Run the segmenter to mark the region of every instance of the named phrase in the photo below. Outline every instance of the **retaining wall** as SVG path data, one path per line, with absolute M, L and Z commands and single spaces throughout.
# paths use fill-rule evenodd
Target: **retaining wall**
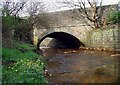
M 118 26 L 115 27 L 111 29 L 107 28 L 108 29 L 100 29 L 92 30 L 87 33 L 87 38 L 86 47 L 90 47 L 104 49 L 120 50 L 120 27 L 116 27 Z

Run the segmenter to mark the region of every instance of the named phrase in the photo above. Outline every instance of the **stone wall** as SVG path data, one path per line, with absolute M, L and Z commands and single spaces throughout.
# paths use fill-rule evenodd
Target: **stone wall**
M 110 29 L 106 28 L 108 29 L 103 29 L 91 30 L 91 31 L 87 33 L 87 39 L 86 46 L 89 47 L 97 48 L 104 49 L 111 49 L 112 50 L 113 49 L 120 50 L 120 28 L 117 26 L 112 29 Z

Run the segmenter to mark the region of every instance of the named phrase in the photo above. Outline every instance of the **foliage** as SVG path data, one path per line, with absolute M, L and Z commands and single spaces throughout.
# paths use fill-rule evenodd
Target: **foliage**
M 1 11 L 4 13 L 2 17 L 2 22 L 3 20 L 2 25 L 2 27 L 3 31 L 2 29 L 3 36 L 8 36 L 6 37 L 11 38 L 11 36 L 15 36 L 13 37 L 17 39 L 17 40 L 30 42 L 31 38 L 30 40 L 31 37 L 29 36 L 31 35 L 30 32 L 32 29 L 32 27 L 29 21 L 26 20 L 19 17 L 20 16 L 11 15 L 9 14 L 9 10 L 6 11 L 5 8 Z
M 16 28 L 15 30 L 15 34 L 16 38 L 23 41 L 30 42 L 31 38 L 31 35 L 30 37 L 31 33 L 31 29 L 32 31 L 33 29 L 30 23 L 31 22 L 26 21 L 28 20 L 21 19 L 19 22 L 19 23 Z
M 27 40 L 27 43 L 30 41 L 31 37 L 31 32 L 33 29 L 31 23 L 27 20 L 23 19 L 18 16 L 19 12 L 19 11 L 23 9 L 26 3 L 27 2 L 14 3 L 16 2 L 10 2 L 6 1 L 8 2 L 3 3 L 3 7 L 2 14 L 3 12 L 2 21 L 2 31 L 3 41 L 6 41 L 1 45 L 3 46 L 2 53 L 2 60 L 3 65 L 2 74 L 2 81 L 3 85 L 5 83 L 9 84 L 10 83 L 14 84 L 12 83 L 47 83 L 47 81 L 43 75 L 44 73 L 44 69 L 43 71 L 44 65 L 42 61 L 42 57 L 35 53 L 35 47 L 28 44 L 23 43 L 14 43 L 15 39 L 16 39 L 23 42 L 25 41 L 26 42 Z M 12 42 L 8 45 L 9 42 L 6 42 L 10 39 L 11 39 L 10 42 Z M 8 46 L 10 45 L 11 45 L 9 49 Z
M 18 19 L 20 18 L 16 18 L 13 16 L 2 16 L 3 26 L 4 24 L 7 28 L 11 29 L 15 29 L 18 23 Z
M 2 31 L 3 35 L 7 35 L 9 38 L 11 36 L 12 30 L 14 30 L 14 34 L 12 34 L 14 37 L 15 38 L 18 40 L 22 41 L 31 42 L 30 39 L 31 41 L 31 35 L 30 37 L 31 33 L 30 35 L 32 29 L 33 29 L 29 21 L 22 19 L 18 18 L 20 17 L 10 16 L 2 16 L 2 22 L 3 20 L 2 25 L 3 30 Z
M 4 6 L 3 10 L 1 7 L 2 13 L 2 15 L 5 16 L 9 16 L 10 15 L 9 12 L 11 12 L 7 9 L 8 8 Z
M 32 50 L 36 48 L 32 47 L 28 44 L 20 43 L 22 44 L 16 43 L 14 47 L 16 48 L 3 48 L 2 51 L 2 56 L 4 61 L 8 60 L 12 60 L 17 61 L 20 59 L 34 59 L 38 57 L 40 55 L 37 55 L 37 54 L 33 52 L 34 51 Z
M 2 51 L 2 55 L 3 61 L 10 60 L 17 60 L 18 56 L 22 54 L 21 53 L 19 50 L 7 48 L 3 48 Z
M 14 65 L 8 68 L 3 68 L 3 83 L 47 83 L 47 82 L 44 76 L 43 75 L 44 69 L 43 71 L 43 66 L 44 66 L 43 62 L 42 62 L 39 60 L 34 61 L 27 59 L 23 59 L 19 60 L 16 64 L 15 62 Z
M 18 49 L 22 49 L 28 51 L 32 51 L 37 48 L 33 45 L 28 44 L 24 43 L 15 42 L 14 45 L 15 48 Z
M 17 26 L 19 23 L 18 24 L 19 18 L 20 17 L 16 18 L 15 16 L 2 16 L 2 34 L 4 39 L 4 36 L 7 36 L 8 39 L 11 39 L 12 33 L 11 35 L 13 29 L 14 30 L 15 30 Z M 3 42 L 3 44 L 4 44 L 4 43 Z
M 9 60 L 9 61 L 13 60 L 11 61 L 18 61 L 20 59 L 34 59 L 38 57 L 39 56 L 35 53 L 31 51 L 24 52 L 24 53 L 16 49 L 3 48 L 3 49 L 2 53 L 3 51 L 2 55 L 3 59 L 5 62 Z
M 120 11 L 115 10 L 111 11 L 108 15 L 108 22 L 113 23 L 111 24 L 115 24 L 120 23 Z
M 6 83 L 47 83 L 47 81 L 44 76 L 44 72 L 43 67 L 44 69 L 44 64 L 42 60 L 42 57 L 37 54 L 32 50 L 36 48 L 35 47 L 28 44 L 23 43 L 19 43 L 17 42 L 15 43 L 13 48 L 3 48 L 2 51 L 3 64 L 2 75 L 3 78 L 2 79 L 3 84 Z

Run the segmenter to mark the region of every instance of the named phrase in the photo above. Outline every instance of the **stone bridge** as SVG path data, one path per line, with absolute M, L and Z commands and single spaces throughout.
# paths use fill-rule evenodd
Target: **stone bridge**
M 43 30 L 39 32 L 38 36 L 39 34 L 39 40 L 37 44 L 38 44 L 38 48 L 40 44 L 47 38 L 53 38 L 52 40 L 50 39 L 46 39 L 48 40 L 41 45 L 43 45 L 55 47 L 60 47 L 75 48 L 79 48 L 81 46 L 85 46 L 86 42 L 86 34 L 89 29 L 85 28 L 84 29 L 81 27 L 71 27 L 73 26 L 69 27 L 55 28 L 53 28 L 49 29 L 43 32 Z M 39 33 L 42 32 L 41 34 Z
M 111 48 L 120 49 L 120 43 L 118 43 L 120 40 L 118 35 L 120 32 L 118 28 L 120 27 L 112 27 L 117 29 L 102 30 L 95 30 L 95 32 L 93 32 L 93 29 L 90 24 L 94 24 L 90 22 L 85 18 L 84 18 L 77 13 L 73 13 L 74 10 L 67 10 L 69 11 L 55 12 L 47 14 L 47 20 L 44 21 L 50 22 L 47 24 L 49 25 L 47 29 L 43 26 L 38 24 L 40 24 L 40 22 L 34 26 L 34 44 L 36 44 L 38 48 L 38 50 L 41 46 L 54 47 L 60 47 L 74 48 L 78 48 L 82 46 L 100 48 Z M 105 17 L 107 16 L 105 15 L 104 15 Z M 46 19 L 45 17 L 44 19 Z
M 39 46 L 48 46 L 57 47 L 55 46 L 60 47 L 58 46 L 62 47 L 75 48 L 79 48 L 81 46 L 85 46 L 87 42 L 86 43 L 86 39 L 87 35 L 86 37 L 87 32 L 91 30 L 92 29 L 90 25 L 88 24 L 92 24 L 91 23 L 87 21 L 87 24 L 85 20 L 82 16 L 77 16 L 80 15 L 76 12 L 77 13 L 73 13 L 73 9 L 72 11 L 70 10 L 66 10 L 68 11 L 56 12 L 55 12 L 47 14 L 47 20 L 45 21 L 49 22 L 48 25 L 49 23 L 49 28 L 47 28 L 47 29 L 39 25 L 40 23 L 39 21 L 34 27 L 34 38 L 38 38 L 39 41 L 34 42 L 36 43 L 39 49 Z M 48 39 L 47 39 L 48 37 L 53 39 L 54 40 Z M 43 42 L 45 43 L 42 43 Z

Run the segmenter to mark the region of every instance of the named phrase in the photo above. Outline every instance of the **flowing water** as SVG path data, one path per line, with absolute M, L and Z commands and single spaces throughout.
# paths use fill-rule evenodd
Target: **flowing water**
M 46 77 L 50 83 L 113 83 L 117 82 L 118 74 L 118 60 L 114 54 L 110 52 L 97 51 L 81 49 L 76 50 L 66 49 L 44 49 L 46 48 L 42 49 L 42 53 L 44 57 L 46 64 L 46 68 L 49 74 L 47 77 L 46 75 Z

